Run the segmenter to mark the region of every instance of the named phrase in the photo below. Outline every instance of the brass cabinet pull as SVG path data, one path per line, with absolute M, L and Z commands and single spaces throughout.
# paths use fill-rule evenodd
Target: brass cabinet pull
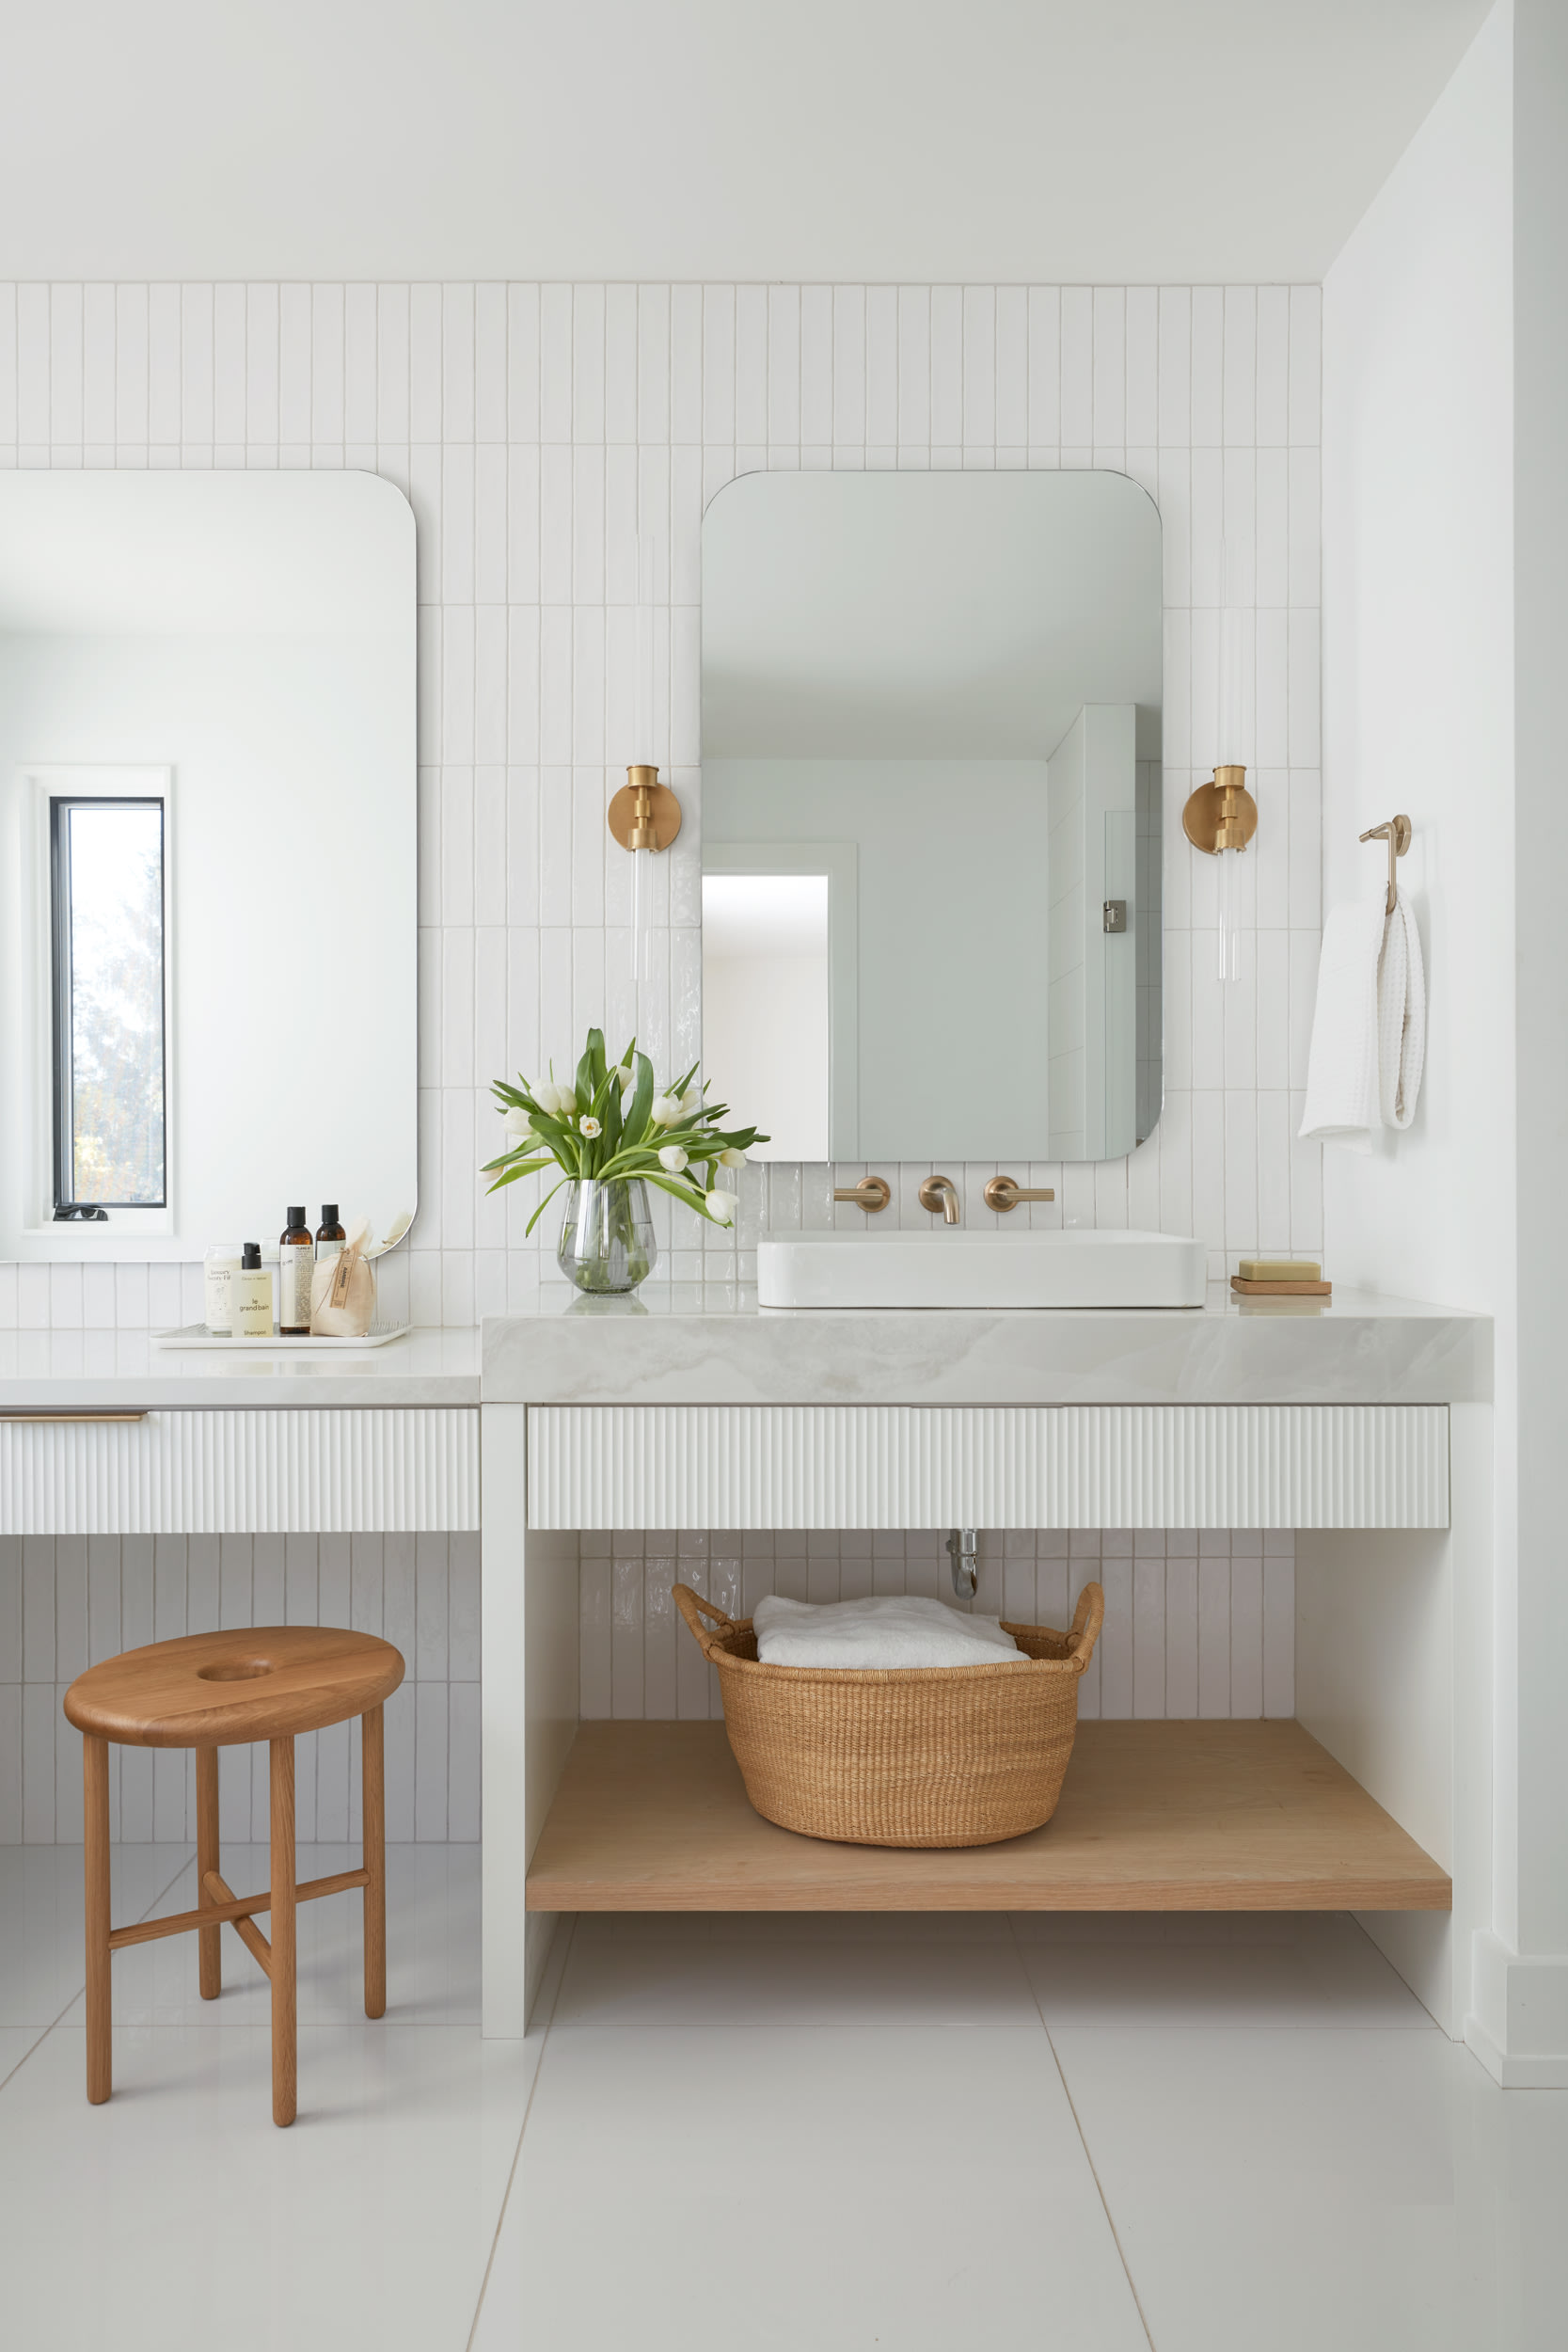
M 0 1408 L 0 1422 L 30 1423 L 34 1424 L 140 1422 L 149 1417 L 146 1409 L 91 1409 L 47 1411 L 29 1411 Z
M 1053 1187 L 1035 1188 L 1021 1186 L 1009 1177 L 998 1175 L 985 1184 L 983 1197 L 987 1205 L 995 1212 L 1006 1213 L 1021 1202 L 1053 1202 L 1055 1196 Z
M 835 1201 L 855 1204 L 869 1214 L 881 1212 L 891 1200 L 891 1189 L 885 1180 L 871 1175 L 851 1187 L 834 1187 L 833 1198 Z

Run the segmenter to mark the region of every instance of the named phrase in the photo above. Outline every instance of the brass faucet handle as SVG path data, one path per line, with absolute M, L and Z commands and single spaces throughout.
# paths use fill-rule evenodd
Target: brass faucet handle
M 1056 1196 L 1053 1187 L 1037 1188 L 1021 1186 L 1009 1177 L 999 1175 L 989 1181 L 984 1188 L 984 1202 L 994 1212 L 1006 1213 L 1021 1202 L 1053 1201 Z
M 891 1188 L 885 1180 L 870 1175 L 850 1187 L 834 1187 L 833 1201 L 857 1205 L 868 1214 L 879 1213 L 888 1205 L 891 1199 Z
M 941 1213 L 946 1224 L 956 1226 L 960 1222 L 959 1202 L 957 1187 L 945 1175 L 931 1175 L 920 1184 L 917 1197 L 921 1205 L 933 1215 Z

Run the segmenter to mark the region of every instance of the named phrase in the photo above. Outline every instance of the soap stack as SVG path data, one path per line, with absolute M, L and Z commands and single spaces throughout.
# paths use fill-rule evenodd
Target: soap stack
M 1320 1262 L 1290 1259 L 1242 1259 L 1230 1284 L 1233 1292 L 1245 1295 L 1272 1295 L 1331 1296 L 1331 1283 L 1323 1280 Z

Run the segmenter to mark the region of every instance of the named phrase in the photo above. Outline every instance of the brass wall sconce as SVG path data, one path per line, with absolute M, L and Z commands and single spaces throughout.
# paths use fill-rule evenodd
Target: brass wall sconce
M 629 851 L 664 850 L 678 836 L 682 820 L 680 804 L 673 791 L 659 781 L 657 765 L 636 764 L 627 767 L 627 784 L 613 794 L 608 811 L 609 829 L 619 845 Z
M 1243 852 L 1256 834 L 1259 815 L 1256 802 L 1245 787 L 1245 766 L 1233 764 L 1217 764 L 1212 781 L 1196 788 L 1184 805 L 1182 820 L 1185 834 L 1195 848 L 1220 860 L 1217 872 L 1217 977 L 1223 982 L 1240 977 L 1240 939 L 1236 908 L 1236 871 L 1228 852 Z
M 1219 765 L 1210 782 L 1196 788 L 1183 808 L 1183 830 L 1193 846 L 1210 854 L 1244 849 L 1256 834 L 1259 808 L 1245 786 L 1245 766 Z

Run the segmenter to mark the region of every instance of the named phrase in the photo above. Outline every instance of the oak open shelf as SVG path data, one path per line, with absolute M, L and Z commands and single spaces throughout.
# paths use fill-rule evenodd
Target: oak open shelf
M 752 1810 L 721 1723 L 588 1723 L 580 1725 L 529 1871 L 527 1905 L 533 1911 L 1008 1910 L 1449 1910 L 1450 1878 L 1296 1722 L 1139 1722 L 1083 1723 L 1056 1816 L 1045 1828 L 998 1846 L 953 1851 L 909 1851 L 828 1843 L 777 1828 Z

